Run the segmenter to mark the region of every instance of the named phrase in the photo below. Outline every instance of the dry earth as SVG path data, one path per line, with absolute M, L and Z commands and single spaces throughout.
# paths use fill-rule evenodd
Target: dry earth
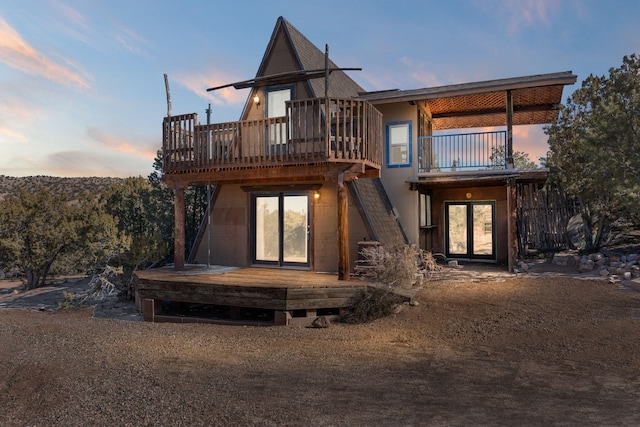
M 362 426 L 537 425 L 572 426 L 640 426 L 640 293 L 618 284 L 554 274 L 517 276 L 478 273 L 449 275 L 447 280 L 432 281 L 418 293 L 419 306 L 405 306 L 397 315 L 368 324 L 355 326 L 336 324 L 326 329 L 287 327 L 248 327 L 192 324 L 153 324 L 119 319 L 136 319 L 128 306 L 112 307 L 93 308 L 65 311 L 52 311 L 63 287 L 73 288 L 74 284 L 59 285 L 37 296 L 14 295 L 5 288 L 0 300 L 0 358 L 0 424 L 4 426 L 86 425 L 177 426 L 220 425 Z

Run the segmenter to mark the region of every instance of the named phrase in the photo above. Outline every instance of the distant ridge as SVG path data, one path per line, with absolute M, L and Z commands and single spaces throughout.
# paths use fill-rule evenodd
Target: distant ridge
M 29 192 L 34 193 L 46 188 L 53 194 L 67 194 L 72 200 L 84 192 L 89 192 L 92 194 L 98 195 L 113 185 L 122 183 L 126 180 L 123 178 L 101 177 L 78 177 L 74 178 L 42 176 L 15 177 L 0 175 L 0 200 L 10 196 L 18 195 L 21 189 L 27 189 Z

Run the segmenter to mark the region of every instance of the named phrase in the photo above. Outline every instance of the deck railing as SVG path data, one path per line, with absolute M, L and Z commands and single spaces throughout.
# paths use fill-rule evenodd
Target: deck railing
M 506 169 L 506 131 L 489 132 L 427 136 L 419 137 L 419 172 L 454 171 L 461 169 Z
M 197 124 L 197 113 L 164 118 L 163 126 L 163 166 L 165 172 L 245 167 L 253 167 L 326 162 L 367 162 L 374 166 L 382 164 L 383 131 L 382 114 L 365 100 L 323 99 L 294 100 L 286 102 L 286 116 L 206 125 Z

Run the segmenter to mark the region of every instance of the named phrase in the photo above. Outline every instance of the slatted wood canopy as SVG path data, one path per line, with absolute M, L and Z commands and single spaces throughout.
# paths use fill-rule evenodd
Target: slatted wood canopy
M 423 103 L 425 108 L 431 115 L 433 130 L 439 130 L 481 127 L 504 126 L 508 125 L 506 92 L 511 92 L 513 109 L 512 125 L 527 125 L 552 123 L 556 120 L 564 86 L 575 83 L 577 77 L 569 71 L 564 72 L 452 85 L 411 90 L 397 90 L 363 93 L 359 96 L 375 105 L 400 102 Z

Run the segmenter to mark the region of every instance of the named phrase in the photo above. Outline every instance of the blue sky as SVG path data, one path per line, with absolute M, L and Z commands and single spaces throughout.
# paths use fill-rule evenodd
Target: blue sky
M 254 77 L 278 16 L 282 15 L 319 47 L 329 44 L 331 58 L 341 67 L 363 67 L 363 71 L 349 74 L 367 90 L 409 89 L 571 70 L 579 76 L 577 84 L 564 90 L 564 100 L 590 73 L 602 75 L 621 64 L 623 56 L 640 52 L 640 2 L 624 0 L 512 0 L 384 1 L 380 0 L 268 1 L 60 0 L 0 0 L 0 175 L 107 176 L 148 176 L 161 141 L 161 121 L 167 110 L 163 73 L 169 74 L 173 114 L 197 112 L 204 123 L 207 104 L 212 103 L 213 122 L 238 120 L 248 92 L 231 90 L 208 93 L 205 88 Z M 533 160 L 547 153 L 546 137 L 539 126 L 515 128 L 515 149 L 528 152 Z

